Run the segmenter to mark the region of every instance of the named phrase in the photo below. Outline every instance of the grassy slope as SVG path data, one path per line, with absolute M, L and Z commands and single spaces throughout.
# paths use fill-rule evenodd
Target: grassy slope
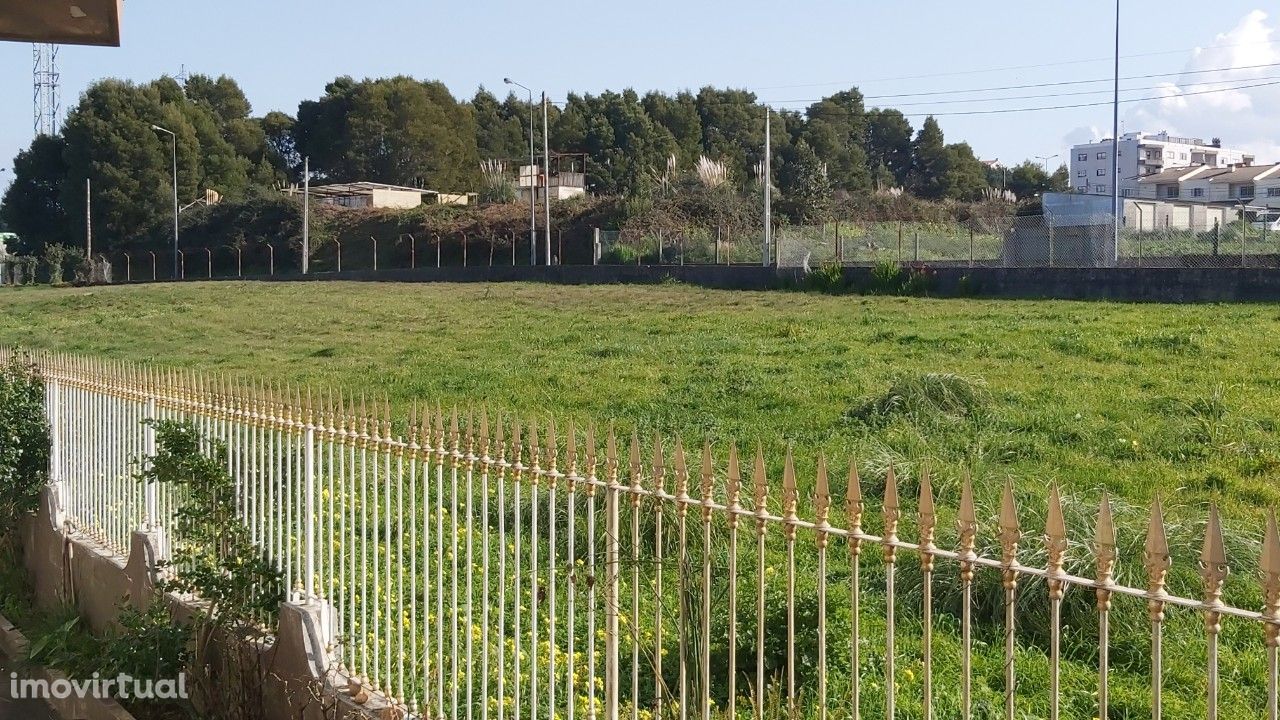
M 253 284 L 194 285 L 72 290 L 26 289 L 0 294 L 0 342 L 386 392 L 400 406 L 414 399 L 484 403 L 524 414 L 603 421 L 701 438 L 764 441 L 777 478 L 782 445 L 794 442 L 800 472 L 807 482 L 816 449 L 834 458 L 858 457 L 874 498 L 884 464 L 895 460 L 910 484 L 921 463 L 932 462 L 941 507 L 955 508 L 961 469 L 972 469 L 987 519 L 993 516 L 1000 483 L 1011 477 L 1020 490 L 1027 563 L 1041 546 L 1044 487 L 1057 481 L 1067 493 L 1073 539 L 1085 543 L 1101 487 L 1121 498 L 1123 579 L 1140 585 L 1145 504 L 1157 489 L 1166 496 L 1175 556 L 1174 591 L 1199 596 L 1194 567 L 1205 500 L 1221 500 L 1228 514 L 1229 551 L 1237 571 L 1228 582 L 1228 600 L 1251 608 L 1260 602 L 1254 578 L 1262 508 L 1275 503 L 1280 453 L 1274 434 L 1280 376 L 1269 339 L 1280 324 L 1274 305 L 1182 306 L 829 297 L 779 293 L 727 293 L 680 287 L 560 287 L 531 285 Z M 1182 612 L 1169 672 L 1186 691 L 1203 684 L 1198 618 Z M 977 398 L 944 411 L 919 403 L 918 381 L 925 373 L 954 373 L 973 380 Z M 1127 680 L 1134 702 L 1141 704 L 1144 631 L 1137 606 L 1113 646 L 1136 674 Z M 1256 660 L 1258 629 L 1230 622 L 1225 662 L 1240 661 L 1233 647 Z M 1069 690 L 1088 705 L 1088 637 L 1068 644 L 1079 659 Z M 1256 698 L 1259 668 L 1241 664 L 1237 706 Z M 954 544 L 953 518 L 943 510 L 938 543 Z M 1092 572 L 1085 548 L 1073 547 L 1078 572 Z M 1088 600 L 1077 592 L 1075 618 L 1088 619 Z M 907 512 L 901 535 L 914 538 L 914 513 Z M 993 553 L 994 522 L 987 521 L 983 541 Z

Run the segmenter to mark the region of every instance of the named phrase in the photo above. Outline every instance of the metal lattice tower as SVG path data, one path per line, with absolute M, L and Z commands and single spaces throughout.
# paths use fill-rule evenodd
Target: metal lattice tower
M 34 130 L 37 135 L 51 135 L 57 133 L 57 121 L 60 109 L 59 102 L 59 75 L 56 62 L 58 47 L 52 44 L 33 44 L 33 69 Z

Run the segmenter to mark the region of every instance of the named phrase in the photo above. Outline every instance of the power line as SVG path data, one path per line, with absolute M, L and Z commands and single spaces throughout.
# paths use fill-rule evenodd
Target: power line
M 952 90 L 921 91 L 906 93 L 871 95 L 864 95 L 863 100 L 907 98 L 970 93 L 1072 86 L 1114 82 L 1113 77 L 1094 79 L 1047 82 Z M 1205 74 L 1219 72 L 1235 72 L 1247 70 L 1280 67 L 1280 62 L 1244 66 L 1126 76 L 1119 80 L 1134 80 Z M 769 104 L 810 103 L 819 102 L 827 98 L 805 99 L 762 101 Z
M 895 108 L 925 105 L 948 105 L 981 102 L 998 102 L 1016 100 L 1096 95 L 1105 94 L 1109 95 L 1113 92 L 1108 89 L 1052 93 L 958 99 L 948 99 L 916 102 L 895 103 Z M 1177 88 L 1194 87 L 1238 82 L 1242 80 L 1215 80 L 1178 84 Z M 1121 93 L 1163 89 L 1168 85 L 1155 85 L 1120 89 Z M 1253 78 L 1249 78 L 1250 81 L 1267 80 L 1280 80 L 1280 75 L 1272 75 Z
M 903 113 L 904 117 L 929 117 L 1010 114 L 1014 113 L 1107 106 L 1112 105 L 1111 101 L 1095 102 L 1012 108 L 958 111 L 950 111 L 930 113 Z M 1280 81 L 1267 82 L 1216 89 L 1182 93 L 1172 96 L 1167 95 L 1122 99 L 1118 102 L 1125 104 L 1147 101 L 1203 95 L 1247 89 L 1280 85 Z M 849 116 L 867 113 L 855 113 L 848 110 L 838 114 Z M 786 109 L 799 110 L 795 107 Z
M 867 79 L 855 82 L 839 81 L 790 85 L 758 86 L 750 89 L 759 90 L 791 89 L 802 88 L 842 86 L 846 87 L 872 83 L 969 75 L 1085 64 L 1104 61 L 1111 62 L 1115 57 L 1104 57 L 1044 63 L 1008 66 L 927 74 Z M 1121 56 L 1125 59 L 1181 54 L 1198 50 L 1229 49 L 1239 47 L 1262 45 L 1273 45 L 1277 41 L 1258 41 L 1249 43 L 1241 43 L 1134 54 Z

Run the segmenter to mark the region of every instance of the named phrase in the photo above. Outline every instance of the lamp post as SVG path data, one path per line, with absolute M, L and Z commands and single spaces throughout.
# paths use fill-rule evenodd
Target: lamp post
M 174 276 L 177 277 L 179 261 L 178 251 L 179 235 L 179 216 L 176 153 L 176 134 L 169 130 L 152 123 L 151 128 L 155 131 L 166 133 L 170 136 L 172 143 L 172 174 L 174 221 L 173 236 L 174 258 Z
M 535 172 L 534 125 L 534 109 L 532 103 L 532 90 L 510 78 L 504 78 L 504 84 L 516 86 L 526 90 L 528 94 L 529 113 L 529 166 L 531 174 Z M 530 194 L 530 265 L 536 265 L 536 175 L 531 175 Z
M 1049 173 L 1048 168 L 1048 162 L 1061 156 L 1059 154 L 1055 154 L 1050 156 L 1036 156 L 1036 159 L 1042 162 L 1043 169 L 1046 175 L 1050 174 Z
M 1121 216 L 1119 165 L 1118 157 L 1119 143 L 1119 71 L 1120 49 L 1120 0 L 1116 0 L 1115 15 L 1115 48 L 1113 98 L 1113 126 L 1111 156 L 1112 171 L 1111 175 L 1113 234 L 1112 263 L 1117 265 L 1119 257 L 1119 247 Z

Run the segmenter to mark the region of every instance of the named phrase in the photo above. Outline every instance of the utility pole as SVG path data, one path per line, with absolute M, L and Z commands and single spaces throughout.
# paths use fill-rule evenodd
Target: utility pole
M 1113 249 L 1112 258 L 1113 264 L 1118 263 L 1121 216 L 1120 211 L 1120 185 L 1118 153 L 1119 119 L 1119 72 L 1120 50 L 1120 0 L 1116 0 L 1115 25 L 1115 46 L 1114 69 L 1113 102 L 1113 132 L 1111 153 L 1112 167 L 1113 231 Z
M 86 194 L 85 198 L 86 206 L 85 210 L 86 222 L 86 243 L 85 256 L 87 261 L 92 263 L 92 239 L 91 208 L 90 204 L 91 198 L 91 179 L 86 177 Z
M 770 264 L 769 255 L 772 243 L 771 216 L 771 109 L 766 105 L 765 141 L 762 179 L 764 187 L 764 236 L 762 248 L 762 265 L 767 268 Z
M 536 176 L 535 144 L 534 131 L 534 107 L 532 103 L 532 90 L 510 78 L 504 78 L 504 83 L 516 86 L 526 90 L 528 94 L 529 118 L 529 140 L 530 204 L 530 265 L 536 265 L 536 191 L 537 187 Z M 513 241 L 513 257 L 514 255 L 514 239 Z
M 545 244 L 546 244 L 545 261 L 546 265 L 550 266 L 552 261 L 551 256 L 551 234 L 550 201 L 549 191 L 550 187 L 550 167 L 548 120 L 548 103 L 545 91 L 542 93 L 543 109 L 544 170 Z
M 309 267 L 310 246 L 309 239 L 309 155 L 304 160 L 304 221 L 302 245 L 302 252 L 301 271 L 304 275 L 308 273 Z

